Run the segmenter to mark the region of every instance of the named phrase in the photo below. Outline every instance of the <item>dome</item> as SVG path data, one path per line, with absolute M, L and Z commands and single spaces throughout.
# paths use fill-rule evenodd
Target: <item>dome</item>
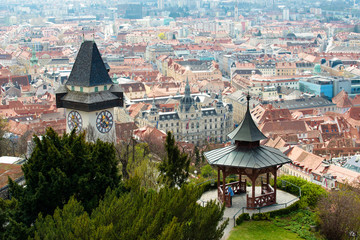
M 192 105 L 195 105 L 195 103 L 194 99 L 190 96 L 184 96 L 180 101 L 180 109 L 182 110 L 186 110 L 184 111 L 188 112 Z
M 321 65 L 319 64 L 315 64 L 314 69 L 314 73 L 321 73 Z

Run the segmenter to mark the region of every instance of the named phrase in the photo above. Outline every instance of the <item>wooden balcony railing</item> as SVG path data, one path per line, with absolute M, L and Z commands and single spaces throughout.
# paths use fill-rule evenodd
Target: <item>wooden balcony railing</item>
M 228 191 L 228 187 L 231 187 L 234 193 L 234 194 L 245 193 L 246 193 L 246 179 L 245 181 L 239 182 L 239 181 L 226 184 L 225 185 L 225 206 L 227 207 L 231 207 L 231 199 L 230 195 Z M 220 202 L 223 202 L 224 193 L 223 192 L 222 185 L 220 185 L 218 189 L 218 198 Z
M 251 196 L 250 198 L 247 194 L 247 208 L 254 208 L 268 206 L 276 203 L 275 194 L 276 193 L 272 192 L 270 193 L 265 194 L 255 197 L 254 200 Z

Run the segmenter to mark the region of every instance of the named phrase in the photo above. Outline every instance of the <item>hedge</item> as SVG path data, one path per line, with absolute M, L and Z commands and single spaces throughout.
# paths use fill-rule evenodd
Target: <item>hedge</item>
M 285 175 L 283 176 L 282 176 L 278 179 L 277 184 L 278 189 L 280 189 L 295 195 L 298 195 L 299 191 L 295 186 L 288 184 L 284 187 L 282 187 L 282 181 L 280 180 L 285 180 L 301 188 L 301 197 L 303 206 L 307 205 L 311 207 L 315 207 L 317 203 L 321 196 L 325 196 L 327 193 L 327 191 L 319 185 L 316 184 L 294 176 Z
M 247 221 L 250 220 L 250 215 L 247 213 L 242 213 L 236 220 L 236 225 L 240 225 L 243 221 Z
M 298 210 L 300 205 L 301 200 L 300 200 L 289 206 L 285 208 L 268 212 L 269 216 L 272 218 L 276 217 L 277 216 L 282 216 L 287 215 L 293 212 Z
M 265 213 L 257 213 L 253 214 L 251 218 L 253 218 L 251 219 L 255 221 L 264 220 L 270 220 L 270 216 L 269 212 Z

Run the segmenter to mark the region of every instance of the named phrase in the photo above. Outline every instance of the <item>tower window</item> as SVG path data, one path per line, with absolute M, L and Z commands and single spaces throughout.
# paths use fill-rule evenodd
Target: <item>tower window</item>
M 83 92 L 83 87 L 80 87 L 80 92 Z
M 107 90 L 107 86 L 105 84 L 104 89 L 105 92 Z
M 98 87 L 95 87 L 95 92 L 98 92 Z

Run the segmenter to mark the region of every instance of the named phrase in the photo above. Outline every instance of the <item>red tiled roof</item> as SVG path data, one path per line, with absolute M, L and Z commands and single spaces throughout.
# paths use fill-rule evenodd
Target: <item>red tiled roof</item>
M 298 133 L 304 133 L 310 130 L 305 121 L 297 120 L 289 121 L 285 121 L 269 122 L 265 122 L 260 125 L 259 128 L 264 134 L 268 136 L 271 135 L 282 135 Z
M 21 168 L 21 165 L 15 164 L 8 164 L 0 163 L 0 188 L 5 187 L 7 184 L 8 186 L 8 177 L 9 177 L 13 180 L 15 180 L 24 175 Z
M 358 95 L 356 95 L 351 101 L 353 106 L 359 106 L 360 104 L 360 94 Z
M 324 159 L 325 158 L 323 158 L 311 153 L 304 150 L 299 147 L 295 146 L 288 151 L 286 155 L 292 160 L 294 165 L 298 165 L 304 167 L 302 168 L 307 169 L 311 171 L 315 170 L 319 167 L 320 167 Z
M 349 108 L 353 105 L 349 98 L 348 93 L 343 90 L 339 93 L 334 97 L 333 96 L 332 102 L 337 105 L 338 108 Z

